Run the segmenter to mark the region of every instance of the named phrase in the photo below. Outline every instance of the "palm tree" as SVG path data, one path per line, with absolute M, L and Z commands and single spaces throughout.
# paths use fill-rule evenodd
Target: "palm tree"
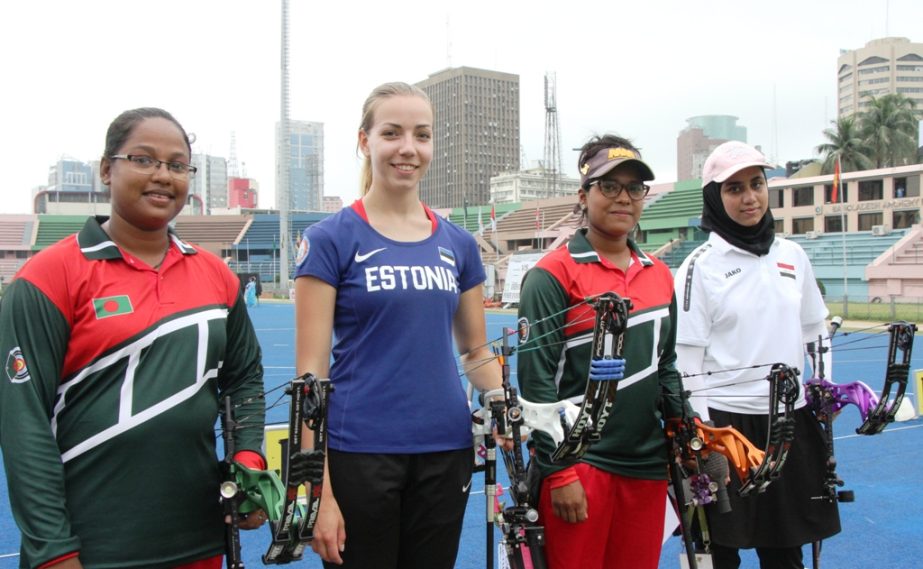
M 843 172 L 869 169 L 873 163 L 870 158 L 871 150 L 866 144 L 862 137 L 860 129 L 854 117 L 850 116 L 843 116 L 831 122 L 834 126 L 823 131 L 824 136 L 828 141 L 817 146 L 815 151 L 823 156 L 822 173 L 829 174 L 833 172 L 835 162 L 839 158 Z
M 871 96 L 867 108 L 861 113 L 859 124 L 865 142 L 871 151 L 870 156 L 878 168 L 897 166 L 916 163 L 917 153 L 918 126 L 921 114 L 915 107 L 915 101 L 899 93 L 894 93 L 877 97 Z

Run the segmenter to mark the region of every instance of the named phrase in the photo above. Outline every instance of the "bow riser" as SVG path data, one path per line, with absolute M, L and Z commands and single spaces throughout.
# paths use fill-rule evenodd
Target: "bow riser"
M 741 486 L 738 494 L 743 497 L 753 493 L 762 493 L 773 480 L 780 476 L 794 437 L 794 406 L 800 392 L 797 369 L 783 364 L 774 364 L 767 379 L 770 383 L 769 398 L 769 430 L 765 457 L 756 472 L 751 475 L 748 481 Z M 779 411 L 779 405 L 783 406 L 783 412 Z
M 282 520 L 271 523 L 272 541 L 262 560 L 264 564 L 284 564 L 302 559 L 304 550 L 313 538 L 313 529 L 317 519 L 322 492 L 323 476 L 308 478 L 312 488 L 308 495 L 307 514 L 302 512 L 298 504 L 298 489 L 306 480 L 291 480 L 291 462 L 294 455 L 300 452 L 303 433 L 303 425 L 307 425 L 314 433 L 314 449 L 311 459 L 323 461 L 326 453 L 327 404 L 334 385 L 327 379 L 317 379 L 310 373 L 293 380 L 287 390 L 291 400 L 288 440 L 283 444 L 286 497 Z
M 610 415 L 616 397 L 617 385 L 615 381 L 592 379 L 588 378 L 584 398 L 576 421 L 551 456 L 551 462 L 569 464 L 577 461 L 586 453 L 592 443 L 599 440 Z M 621 358 L 631 302 L 610 292 L 599 296 L 595 302 L 596 316 L 592 346 L 592 359 Z

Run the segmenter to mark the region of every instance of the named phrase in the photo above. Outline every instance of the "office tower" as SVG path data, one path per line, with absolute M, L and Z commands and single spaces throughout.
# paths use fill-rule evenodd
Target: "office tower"
M 343 200 L 340 196 L 323 196 L 323 207 L 322 211 L 331 213 L 335 213 L 344 207 Z
M 504 203 L 512 203 L 533 200 L 540 200 L 566 196 L 576 196 L 580 186 L 579 179 L 564 176 L 559 173 L 556 177 L 554 187 L 549 182 L 549 173 L 546 168 L 542 167 L 514 172 L 509 172 L 500 174 L 491 178 L 490 201 L 497 204 Z
M 289 211 L 322 211 L 324 179 L 323 172 L 323 148 L 324 144 L 323 123 L 307 121 L 288 120 L 289 129 L 290 168 L 288 172 L 289 188 Z M 279 134 L 279 126 L 277 122 L 276 129 L 277 134 L 276 163 L 278 172 L 281 167 L 280 157 L 282 152 Z M 277 192 L 276 199 L 276 208 L 282 210 L 281 193 Z
M 901 94 L 915 101 L 917 109 L 923 109 L 923 43 L 912 43 L 908 38 L 898 37 L 887 37 L 870 41 L 863 48 L 842 52 L 837 61 L 838 97 L 838 116 L 853 115 L 863 110 L 868 104 L 869 98 L 894 93 Z
M 53 165 L 49 167 L 48 184 L 46 190 L 50 192 L 90 192 L 94 190 L 94 173 L 91 165 L 75 159 L 62 157 Z
M 490 178 L 502 173 L 518 171 L 520 166 L 520 107 L 518 75 L 466 67 L 445 69 L 416 84 L 428 94 L 435 108 L 434 132 L 434 156 L 428 171 L 421 183 L 421 199 L 432 207 L 460 207 L 465 205 L 486 204 L 490 198 Z
M 248 209 L 255 209 L 258 205 L 258 183 L 253 178 L 237 177 L 231 176 L 228 180 L 228 190 L 229 202 L 228 207 L 233 209 L 238 207 Z
M 56 163 L 49 167 L 48 184 L 32 189 L 33 213 L 79 215 L 108 215 L 110 211 L 108 188 L 103 186 L 99 178 L 99 159 L 88 163 L 68 157 L 61 157 Z
M 747 127 L 736 125 L 738 117 L 727 115 L 700 115 L 687 119 L 687 125 L 680 133 L 677 139 L 677 180 L 681 181 L 700 178 L 704 163 L 710 153 L 719 145 L 730 140 L 747 142 Z
M 192 154 L 192 163 L 197 169 L 196 175 L 190 179 L 189 194 L 198 197 L 203 205 L 206 214 L 210 214 L 213 209 L 223 209 L 228 207 L 228 182 L 227 161 L 224 157 L 214 156 L 206 154 Z

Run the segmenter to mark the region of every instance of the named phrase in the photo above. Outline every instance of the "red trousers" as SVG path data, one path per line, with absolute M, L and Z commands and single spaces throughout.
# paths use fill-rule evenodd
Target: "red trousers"
M 223 561 L 223 555 L 219 555 L 214 557 L 182 565 L 175 568 L 176 569 L 221 569 Z
M 543 483 L 539 505 L 541 520 L 545 528 L 548 569 L 657 569 L 660 557 L 664 527 L 667 481 L 630 478 L 610 473 L 584 463 L 579 463 L 574 467 L 587 497 L 587 520 L 576 523 L 568 523 L 555 516 L 551 505 L 549 484 Z
M 218 555 L 213 557 L 174 567 L 173 569 L 221 569 L 224 557 L 223 555 Z M 79 552 L 75 552 L 61 557 L 54 560 L 41 566 L 41 568 L 48 567 L 53 567 L 48 563 L 56 564 L 68 559 L 79 556 Z

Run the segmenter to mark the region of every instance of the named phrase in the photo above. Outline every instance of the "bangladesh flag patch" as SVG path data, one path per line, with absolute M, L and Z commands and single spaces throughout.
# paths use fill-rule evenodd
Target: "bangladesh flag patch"
M 93 299 L 93 303 L 95 314 L 97 319 L 101 319 L 119 315 L 129 314 L 133 313 L 133 308 L 130 299 L 127 294 L 126 295 L 113 296 Z

